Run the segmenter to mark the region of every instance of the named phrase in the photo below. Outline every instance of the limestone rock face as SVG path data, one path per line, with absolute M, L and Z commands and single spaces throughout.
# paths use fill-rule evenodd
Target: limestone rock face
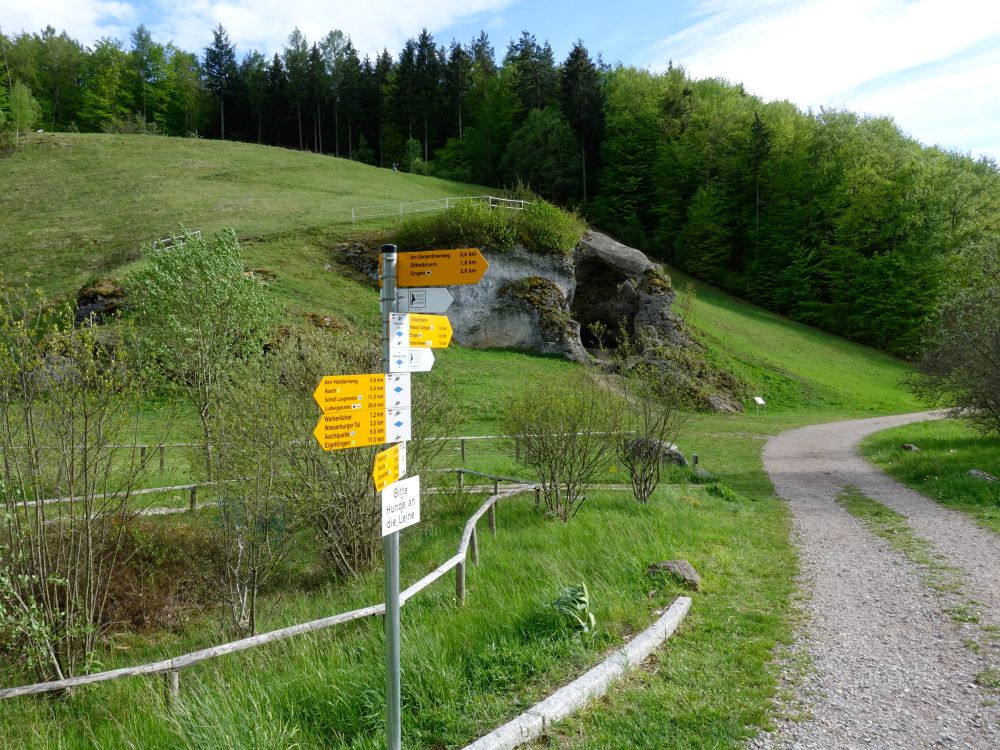
M 572 259 L 562 256 L 533 254 L 522 248 L 516 248 L 511 251 L 500 253 L 484 249 L 483 253 L 490 265 L 479 284 L 448 287 L 456 300 L 448 312 L 456 341 L 464 346 L 476 348 L 509 347 L 565 356 L 570 359 L 585 361 L 586 354 L 579 342 L 579 327 L 570 320 L 569 302 L 573 297 L 576 287 Z M 565 325 L 560 328 L 552 324 L 559 318 L 565 318 Z

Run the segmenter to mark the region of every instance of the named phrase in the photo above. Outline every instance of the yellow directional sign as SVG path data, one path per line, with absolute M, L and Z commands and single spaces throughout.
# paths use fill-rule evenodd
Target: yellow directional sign
M 398 253 L 396 287 L 412 287 L 466 285 L 478 283 L 487 269 L 489 264 L 477 248 L 457 249 Z
M 395 444 L 388 449 L 377 454 L 375 460 L 372 474 L 376 490 L 380 491 L 387 486 L 397 481 L 402 474 L 400 453 L 404 444 Z
M 431 315 L 409 314 L 410 347 L 448 348 L 453 332 L 447 317 L 440 315 Z
M 324 450 L 335 450 L 380 444 L 386 442 L 386 410 L 377 411 L 324 413 L 320 418 L 313 433 Z
M 346 412 L 372 410 L 383 410 L 385 406 L 385 374 L 361 374 L 324 377 L 314 392 L 314 399 L 325 412 Z

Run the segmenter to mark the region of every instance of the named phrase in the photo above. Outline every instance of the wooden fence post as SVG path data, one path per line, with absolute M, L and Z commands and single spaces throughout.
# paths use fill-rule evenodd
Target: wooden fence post
M 496 503 L 494 502 L 490 507 L 488 512 L 489 524 L 489 528 L 492 535 L 496 537 Z
M 499 494 L 499 482 L 498 480 L 494 480 L 494 484 L 493 491 L 494 496 Z
M 460 440 L 461 458 L 462 463 L 464 464 L 466 460 L 466 442 L 464 438 Z
M 166 698 L 168 707 L 174 708 L 179 698 L 179 670 L 170 670 L 164 674 Z
M 470 541 L 472 561 L 474 564 L 478 565 L 479 561 L 479 553 L 478 542 L 477 527 L 473 525 Z
M 197 508 L 197 485 L 192 485 L 190 491 L 190 496 L 189 509 L 194 512 Z
M 462 469 L 457 469 L 458 482 L 458 486 L 461 491 L 464 487 L 464 473 Z
M 164 471 L 165 463 L 165 446 L 161 445 L 159 448 L 159 470 L 161 473 Z
M 540 499 L 541 491 L 540 487 L 535 487 L 535 504 L 536 508 L 540 506 L 541 501 Z
M 456 565 L 456 598 L 460 606 L 463 605 L 465 600 L 465 568 L 466 564 L 464 560 Z
M 147 447 L 144 445 L 140 447 L 140 461 L 143 462 L 145 461 L 147 451 Z

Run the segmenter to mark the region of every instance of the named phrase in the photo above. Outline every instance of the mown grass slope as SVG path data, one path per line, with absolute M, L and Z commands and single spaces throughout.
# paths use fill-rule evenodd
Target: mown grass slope
M 351 229 L 351 207 L 483 193 L 481 188 L 376 168 L 344 159 L 251 144 L 151 136 L 52 133 L 28 136 L 23 146 L 0 160 L 0 269 L 8 278 L 32 271 L 36 282 L 55 295 L 73 293 L 92 275 L 106 275 L 137 257 L 141 244 L 177 233 L 181 225 L 207 233 L 231 226 L 252 246 L 265 245 L 273 269 L 293 274 L 319 236 L 341 238 Z

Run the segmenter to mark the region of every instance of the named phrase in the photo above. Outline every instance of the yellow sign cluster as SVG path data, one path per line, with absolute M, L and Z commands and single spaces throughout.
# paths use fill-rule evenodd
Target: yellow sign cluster
M 411 347 L 448 348 L 453 332 L 448 317 L 441 315 L 409 314 L 409 341 Z
M 404 470 L 402 466 L 401 451 L 405 451 L 401 442 L 377 454 L 375 460 L 372 474 L 376 490 L 380 491 L 398 480 Z
M 446 286 L 475 284 L 479 282 L 489 265 L 477 247 L 448 250 L 435 250 L 423 252 L 402 252 L 398 253 L 396 287 Z

